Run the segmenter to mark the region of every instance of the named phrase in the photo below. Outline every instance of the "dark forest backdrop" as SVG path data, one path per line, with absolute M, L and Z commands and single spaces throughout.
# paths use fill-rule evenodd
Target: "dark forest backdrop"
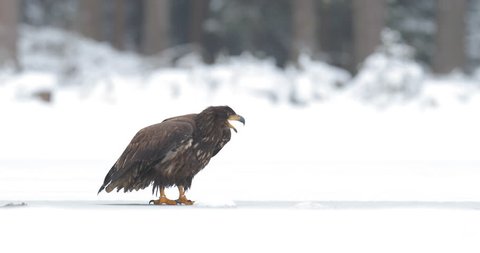
M 306 53 L 315 58 L 346 69 L 354 74 L 363 60 L 379 46 L 381 29 L 387 27 L 400 32 L 405 42 L 416 49 L 416 59 L 436 73 L 448 73 L 456 69 L 468 72 L 479 66 L 480 60 L 480 0 L 472 0 L 331 0 L 21 0 L 1 0 L 0 5 L 0 63 L 13 63 L 21 68 L 16 55 L 16 39 L 19 25 L 50 26 L 76 32 L 92 39 L 108 43 L 119 50 L 138 52 L 148 56 L 168 56 L 171 61 L 191 51 L 201 54 L 205 63 L 213 63 L 220 56 L 238 55 L 247 51 L 260 58 L 273 57 L 279 67 L 295 62 L 300 53 Z

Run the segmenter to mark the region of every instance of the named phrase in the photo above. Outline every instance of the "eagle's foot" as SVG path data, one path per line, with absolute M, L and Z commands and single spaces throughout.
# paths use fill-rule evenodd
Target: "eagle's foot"
M 174 200 L 171 200 L 166 197 L 162 197 L 164 196 L 161 197 L 157 200 L 151 200 L 150 199 L 149 204 L 160 205 L 164 204 L 169 205 L 175 205 L 178 203 Z
M 180 196 L 176 201 L 176 203 L 186 205 L 193 205 L 194 203 L 194 201 L 187 199 L 186 196 Z

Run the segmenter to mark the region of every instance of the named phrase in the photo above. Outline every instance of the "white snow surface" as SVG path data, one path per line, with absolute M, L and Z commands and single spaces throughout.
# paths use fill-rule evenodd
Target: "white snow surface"
M 415 69 L 415 78 L 402 78 L 416 92 L 399 100 L 396 92 L 391 103 L 384 103 L 387 93 L 381 92 L 382 103 L 362 97 L 361 86 L 344 71 L 303 56 L 299 66 L 281 70 L 268 60 L 259 60 L 246 55 L 207 66 L 186 56 L 176 67 L 152 66 L 138 56 L 119 53 L 106 46 L 48 29 L 38 31 L 25 26 L 20 57 L 27 67 L 22 73 L 0 70 L 0 252 L 113 252 L 169 251 L 228 252 L 478 252 L 480 248 L 480 160 L 478 156 L 480 102 L 479 87 L 475 79 L 458 74 L 435 77 L 410 65 L 403 69 L 397 61 L 384 81 L 378 72 L 386 69 L 374 67 L 385 57 L 377 54 L 358 76 L 375 76 L 380 85 Z M 232 133 L 232 140 L 195 178 L 188 197 L 196 201 L 194 206 L 146 206 L 153 197 L 150 189 L 129 193 L 96 193 L 105 175 L 138 129 L 175 115 L 198 112 L 207 106 L 227 104 L 246 119 L 246 126 L 237 125 L 238 133 Z M 30 50 L 35 40 L 70 43 L 63 53 L 67 58 Z M 52 91 L 52 103 L 44 103 L 31 96 L 38 90 Z M 65 65 L 77 70 L 73 78 L 65 78 Z M 176 189 L 169 189 L 168 195 L 176 199 Z M 375 91 L 370 81 L 367 92 Z

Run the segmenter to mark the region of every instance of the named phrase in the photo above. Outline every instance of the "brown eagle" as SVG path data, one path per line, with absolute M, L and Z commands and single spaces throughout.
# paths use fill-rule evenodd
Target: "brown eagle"
M 197 114 L 190 114 L 167 119 L 160 123 L 143 128 L 135 135 L 125 150 L 107 174 L 98 193 L 105 189 L 107 193 L 115 189 L 129 191 L 143 189 L 153 184 L 153 193 L 160 191 L 160 198 L 149 202 L 158 205 L 165 204 L 170 205 L 182 204 L 192 205 L 193 201 L 187 199 L 184 192 L 190 188 L 194 176 L 208 164 L 211 158 L 217 154 L 231 138 L 230 128 L 237 132 L 234 126 L 230 124 L 229 120 L 236 120 L 245 124 L 244 118 L 236 114 L 229 106 L 211 106 Z M 168 199 L 165 194 L 165 187 L 178 186 L 179 197 L 176 201 Z

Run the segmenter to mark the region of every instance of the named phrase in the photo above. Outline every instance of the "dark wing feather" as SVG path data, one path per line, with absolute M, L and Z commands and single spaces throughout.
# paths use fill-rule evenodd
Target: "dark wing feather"
M 137 188 L 146 188 L 154 178 L 145 178 L 152 169 L 153 165 L 160 163 L 173 158 L 177 149 L 183 145 L 191 144 L 192 136 L 195 126 L 193 119 L 193 115 L 187 115 L 168 119 L 160 123 L 144 128 L 137 133 L 125 150 L 106 176 L 103 184 L 98 191 L 100 192 L 106 187 L 107 193 L 116 188 L 119 190 L 125 187 L 125 191 Z

